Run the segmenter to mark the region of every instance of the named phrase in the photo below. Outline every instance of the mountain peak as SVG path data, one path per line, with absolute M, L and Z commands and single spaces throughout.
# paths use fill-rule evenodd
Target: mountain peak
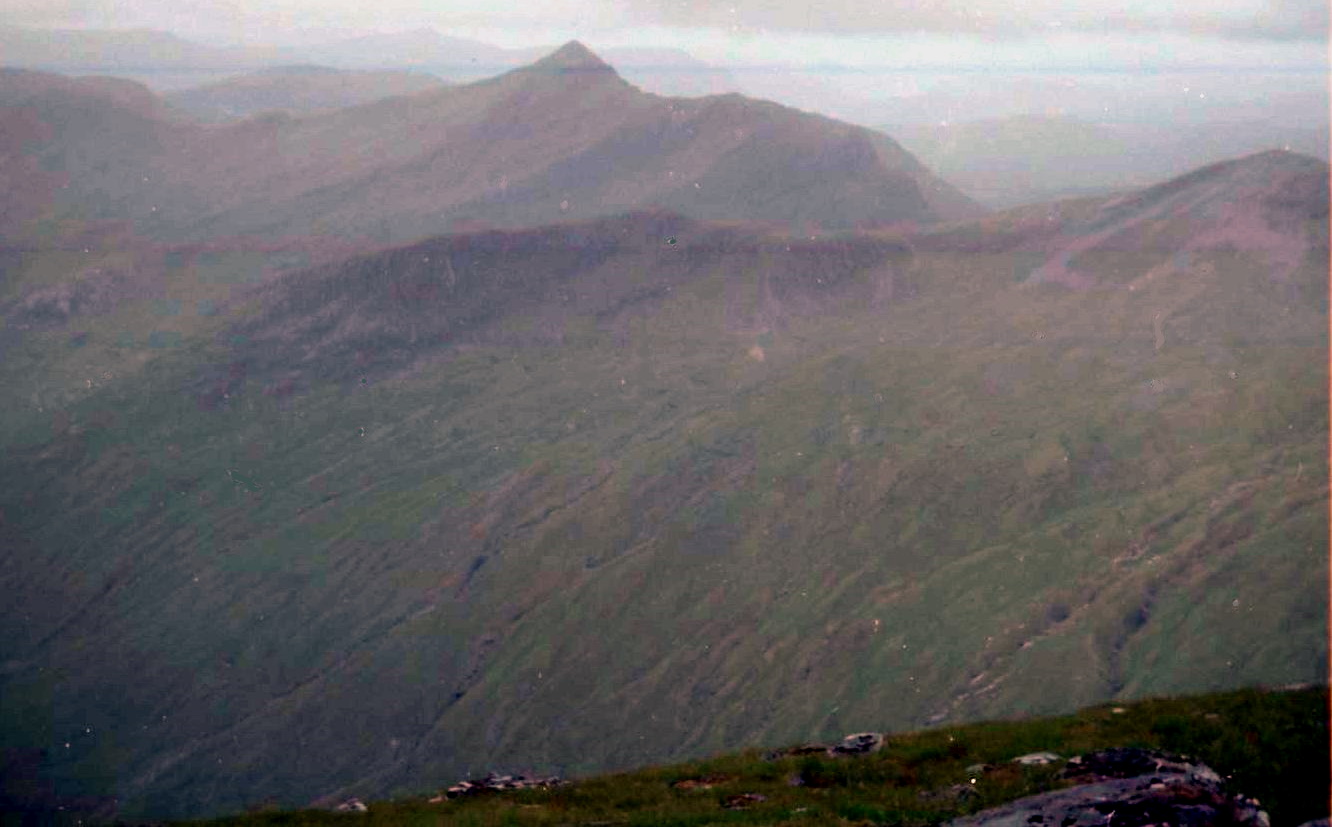
M 533 64 L 533 69 L 563 73 L 574 72 L 605 72 L 614 74 L 614 69 L 579 41 L 571 40 L 552 53 Z

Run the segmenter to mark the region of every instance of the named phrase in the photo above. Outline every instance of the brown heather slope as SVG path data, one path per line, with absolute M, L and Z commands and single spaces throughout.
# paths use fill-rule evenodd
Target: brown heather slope
M 0 568 L 2 743 L 47 752 L 46 770 L 62 795 L 118 796 L 121 818 L 236 812 L 269 798 L 290 806 L 319 797 L 416 792 L 487 770 L 583 773 L 848 732 L 1061 711 L 1112 699 L 1322 679 L 1327 672 L 1327 165 L 1290 153 L 1267 153 L 1209 167 L 1126 197 L 1044 205 L 932 229 L 801 239 L 655 212 L 542 227 L 459 233 L 290 275 L 235 298 L 223 337 L 164 351 L 134 374 L 86 381 L 71 370 L 63 402 L 32 406 L 32 384 L 58 382 L 34 335 L 15 346 L 4 379 L 20 404 L 5 411 L 0 503 L 8 555 Z M 143 351 L 90 339 L 78 354 Z
M 158 239 L 199 241 L 224 236 L 338 235 L 400 241 L 437 234 L 467 222 L 512 228 L 659 206 L 699 219 L 770 220 L 804 229 L 865 227 L 975 216 L 981 209 L 931 174 L 892 140 L 872 131 L 736 95 L 691 99 L 664 98 L 640 92 L 578 43 L 572 43 L 532 65 L 483 82 L 398 97 L 313 117 L 268 116 L 212 128 L 121 110 L 111 99 L 85 95 L 70 101 L 58 76 L 9 72 L 0 78 L 4 121 L 35 121 L 41 132 L 21 143 L 16 154 L 61 178 L 59 185 L 11 189 L 3 195 L 5 214 L 34 203 L 47 206 L 36 217 L 132 220 L 138 232 Z

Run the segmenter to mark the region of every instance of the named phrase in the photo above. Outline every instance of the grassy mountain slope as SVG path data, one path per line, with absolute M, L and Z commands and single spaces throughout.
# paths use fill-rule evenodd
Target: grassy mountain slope
M 121 113 L 112 101 L 86 98 L 73 104 L 51 91 L 33 90 L 31 78 L 43 77 L 54 90 L 66 80 L 32 73 L 18 91 L 0 89 L 13 102 L 4 119 L 31 121 L 30 135 L 11 152 L 60 179 L 7 193 L 5 213 L 36 202 L 45 207 L 23 225 L 31 235 L 46 232 L 37 219 L 130 220 L 140 234 L 162 241 L 200 241 L 225 237 L 337 236 L 402 242 L 446 231 L 465 221 L 513 228 L 646 207 L 668 207 L 695 218 L 761 220 L 838 228 L 978 215 L 979 208 L 935 177 L 890 139 L 868 130 L 735 95 L 693 99 L 663 98 L 637 91 L 585 48 L 574 42 L 531 65 L 479 83 L 407 95 L 312 117 L 269 115 L 214 128 Z M 0 86 L 16 86 L 17 72 L 0 76 Z M 80 151 L 95 135 L 95 153 Z
M 1259 799 L 1277 827 L 1300 824 L 1326 814 L 1328 804 L 1327 693 L 1325 688 L 1275 691 L 1252 690 L 1192 697 L 1159 698 L 1115 707 L 1095 706 L 1061 718 L 988 722 L 889 735 L 884 749 L 870 756 L 830 760 L 820 756 L 770 758 L 756 749 L 689 762 L 579 780 L 569 787 L 432 802 L 421 794 L 370 804 L 368 818 L 377 823 L 521 824 L 612 823 L 637 824 L 831 824 L 858 823 L 927 825 L 997 806 L 1016 798 L 1059 788 L 1058 765 L 1031 767 L 1004 764 L 1030 751 L 1051 751 L 1063 758 L 1125 744 L 1192 755 L 1225 776 L 1228 788 Z M 281 813 L 259 804 L 246 816 L 212 822 L 219 824 L 316 824 L 344 822 L 346 815 L 324 811 Z M 728 798 L 753 792 L 765 798 L 742 809 L 723 809 Z M 973 767 L 983 762 L 991 767 L 978 773 Z
M 539 229 L 459 234 L 311 270 L 233 297 L 226 314 L 184 322 L 182 339 L 124 376 L 86 388 L 68 359 L 138 359 L 135 349 L 95 338 L 71 352 L 65 330 L 27 331 L 11 348 L 6 378 L 20 399 L 63 400 L 55 411 L 24 405 L 6 412 L 7 453 L 0 488 L 10 564 L 5 567 L 4 744 L 50 749 L 50 772 L 66 795 L 118 796 L 124 816 L 234 812 L 267 797 L 291 805 L 317 794 L 379 795 L 495 768 L 584 773 L 870 728 L 899 729 L 999 715 L 1062 712 L 1108 699 L 1321 679 L 1327 672 L 1327 165 L 1273 152 L 1207 168 L 1124 198 L 1040 206 L 925 231 L 803 240 L 657 212 Z

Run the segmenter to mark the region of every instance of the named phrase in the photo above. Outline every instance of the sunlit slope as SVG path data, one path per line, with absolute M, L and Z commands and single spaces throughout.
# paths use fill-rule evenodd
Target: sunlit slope
M 725 748 L 1021 712 L 1056 712 L 1111 698 L 1316 679 L 1326 674 L 1327 166 L 1276 152 L 1206 169 L 1124 200 L 1031 208 L 919 235 L 794 240 L 656 214 L 522 232 L 454 236 L 293 276 L 234 306 L 218 339 L 193 338 L 69 406 L 64 419 L 31 410 L 15 423 L 1 482 L 7 542 L 4 742 L 47 747 L 63 789 L 121 797 L 124 815 L 233 811 L 270 796 L 293 805 L 330 792 L 378 795 L 495 768 L 579 773 L 696 755 Z

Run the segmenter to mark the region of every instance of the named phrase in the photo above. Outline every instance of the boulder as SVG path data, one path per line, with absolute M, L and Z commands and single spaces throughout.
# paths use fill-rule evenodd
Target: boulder
M 492 773 L 481 779 L 474 779 L 461 781 L 447 789 L 445 796 L 450 799 L 475 795 L 525 789 L 549 789 L 569 783 L 555 776 L 531 778 L 521 775 L 500 775 Z
M 1061 756 L 1051 752 L 1037 752 L 1015 757 L 1011 762 L 1026 765 L 1047 765 L 1061 760 Z
M 358 812 L 363 813 L 368 811 L 368 807 L 358 798 L 353 797 L 337 805 L 334 809 L 337 812 Z
M 1160 751 L 1116 748 L 1071 758 L 1062 775 L 1080 782 L 1077 786 L 1032 796 L 949 822 L 947 827 L 1104 827 L 1109 822 L 1115 827 L 1148 827 L 1152 825 L 1177 825 L 1181 827 L 1210 827 L 1217 824 L 1238 827 L 1270 827 L 1270 821 L 1257 800 L 1228 793 L 1218 775 L 1204 764 Z
M 837 745 L 832 748 L 833 753 L 839 755 L 859 755 L 873 753 L 882 748 L 884 744 L 884 737 L 881 733 L 865 732 L 847 735 Z
M 848 734 L 835 745 L 810 742 L 782 749 L 770 751 L 763 756 L 765 760 L 778 760 L 782 758 L 815 755 L 831 757 L 859 755 L 872 753 L 881 749 L 885 742 L 884 734 L 871 732 Z

